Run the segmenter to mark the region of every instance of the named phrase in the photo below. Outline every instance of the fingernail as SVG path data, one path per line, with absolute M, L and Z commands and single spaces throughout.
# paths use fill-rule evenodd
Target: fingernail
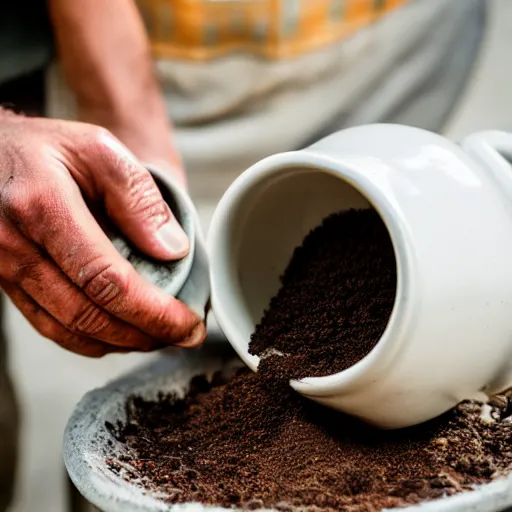
M 191 333 L 187 338 L 180 342 L 175 344 L 175 346 L 183 348 L 193 348 L 200 345 L 203 341 L 206 335 L 206 329 L 204 323 L 201 322 L 198 326 L 195 327 Z
M 178 258 L 184 257 L 189 251 L 189 241 L 186 234 L 176 219 L 173 216 L 170 221 L 164 225 L 157 231 L 156 236 L 164 248 L 175 257 Z

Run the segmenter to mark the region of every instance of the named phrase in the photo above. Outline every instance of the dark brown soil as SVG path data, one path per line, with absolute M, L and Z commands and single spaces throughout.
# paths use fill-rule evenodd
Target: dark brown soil
M 165 395 L 153 403 L 134 396 L 127 405 L 127 422 L 108 427 L 114 435 L 129 448 L 125 457 L 108 461 L 111 471 L 165 495 L 170 503 L 195 502 L 254 510 L 267 506 L 283 511 L 307 507 L 332 511 L 369 511 L 435 499 L 488 481 L 508 471 L 512 463 L 512 424 L 508 399 L 502 397 L 499 405 L 483 411 L 481 404 L 467 403 L 429 423 L 401 431 L 380 431 L 300 397 L 288 384 L 288 378 L 330 374 L 347 368 L 365 356 L 379 340 L 387 324 L 395 299 L 396 281 L 395 260 L 389 237 L 379 217 L 372 210 L 332 216 L 308 236 L 301 248 L 297 249 L 283 279 L 282 287 L 253 336 L 251 351 L 263 356 L 257 374 L 243 368 L 235 375 L 215 375 L 210 383 L 203 377 L 195 378 L 185 399 Z
M 259 371 L 265 371 L 283 379 L 321 376 L 339 372 L 355 364 L 372 350 L 381 337 L 387 325 L 395 300 L 397 276 L 394 253 L 388 232 L 378 214 L 372 210 L 353 210 L 329 217 L 307 236 L 302 246 L 296 249 L 282 279 L 282 287 L 274 298 L 252 337 L 250 352 L 261 357 Z
M 438 419 L 414 428 L 396 431 L 379 431 L 300 397 L 285 385 L 275 385 L 244 369 L 228 382 L 218 373 L 210 384 L 203 378 L 194 378 L 189 395 L 182 401 L 168 395 L 153 403 L 134 397 L 127 406 L 128 419 L 125 425 L 109 426 L 115 436 L 129 447 L 130 456 L 108 461 L 111 470 L 127 480 L 141 482 L 149 490 L 165 493 L 170 503 L 194 501 L 251 510 L 265 506 L 285 511 L 297 507 L 318 507 L 322 510 L 373 512 L 385 507 L 401 506 L 456 493 L 478 483 L 484 483 L 507 472 L 512 464 L 512 426 L 507 399 L 502 397 L 503 408 L 494 406 L 482 416 L 481 404 L 465 403 Z

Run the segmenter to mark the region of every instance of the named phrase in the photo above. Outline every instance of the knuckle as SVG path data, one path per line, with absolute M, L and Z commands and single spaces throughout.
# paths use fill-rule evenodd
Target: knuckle
M 76 354 L 88 357 L 97 358 L 104 356 L 109 352 L 108 346 L 94 341 L 68 331 L 63 330 L 57 337 L 57 339 L 52 338 L 59 346 Z
M 58 343 L 68 334 L 64 327 L 52 320 L 43 320 L 37 324 L 37 330 L 42 336 L 46 338 L 54 341 Z
M 27 164 L 24 157 L 24 153 L 23 149 L 18 142 L 14 142 L 12 146 L 7 145 L 3 155 L 3 163 L 5 167 L 5 170 L 9 169 L 8 175 L 0 183 L 0 211 L 3 211 L 7 205 L 11 202 L 13 195 L 18 187 L 18 176 L 21 175 L 20 170 L 22 170 Z
M 116 182 L 121 181 L 132 173 L 142 168 L 135 157 L 126 146 L 107 129 L 100 127 L 91 126 L 90 136 L 87 141 L 87 149 L 92 153 L 98 155 L 106 163 L 110 164 L 105 166 L 104 171 L 110 180 Z
M 15 220 L 18 219 L 22 219 L 30 212 L 30 205 L 33 201 L 32 194 L 25 188 L 17 187 L 17 188 L 4 195 L 2 202 L 3 204 L 3 208 L 7 216 Z
M 2 186 L 0 190 L 0 212 L 3 217 L 9 214 L 12 207 L 13 200 L 15 195 L 15 191 L 13 187 L 14 179 L 14 175 L 10 174 L 6 181 Z
M 2 198 L 2 205 L 4 213 L 16 226 L 24 225 L 28 229 L 41 225 L 50 205 L 50 197 L 57 197 L 47 187 L 46 189 L 39 185 L 34 186 L 23 186 L 18 187 L 9 194 Z
M 89 336 L 95 336 L 102 332 L 108 327 L 109 323 L 108 315 L 92 303 L 87 303 L 77 311 L 66 327 L 71 331 L 75 333 L 88 335 Z
M 151 198 L 154 197 L 161 199 L 160 193 L 150 173 L 146 170 L 137 166 L 129 166 L 125 174 L 126 185 L 129 196 L 128 200 L 132 202 L 138 202 L 141 197 L 147 196 Z
M 130 207 L 133 214 L 138 218 L 149 221 L 160 226 L 166 223 L 170 220 L 170 210 L 157 191 L 153 192 L 145 193 L 138 191 L 133 194 Z
M 159 191 L 153 178 L 149 172 L 145 169 L 133 166 L 126 173 L 127 184 L 130 192 L 134 197 L 141 195 L 160 196 Z
M 176 342 L 181 341 L 189 334 L 192 327 L 189 316 L 184 308 L 177 307 L 172 310 L 172 321 L 169 321 L 169 315 L 168 311 L 162 311 L 157 316 L 155 323 L 157 325 L 162 326 L 162 334 L 165 338 Z
M 107 129 L 100 126 L 88 125 L 86 134 L 81 143 L 81 147 L 87 154 L 92 155 L 101 159 L 106 159 L 108 160 L 114 156 L 115 152 L 113 149 L 113 144 L 110 142 L 116 140 L 114 135 Z
M 15 277 L 18 264 L 22 261 L 27 258 L 27 251 L 26 242 L 23 236 L 13 227 L 11 222 L 7 222 L 0 219 L 0 277 L 11 280 Z M 34 249 L 32 255 L 38 252 Z
M 36 252 L 35 254 L 15 261 L 12 266 L 11 278 L 13 282 L 19 283 L 29 281 L 37 281 L 42 278 L 41 261 L 41 255 Z
M 115 269 L 113 264 L 110 263 L 102 266 L 95 264 L 86 266 L 80 273 L 80 281 L 79 285 L 83 288 L 86 294 L 98 305 L 104 308 L 108 306 L 112 306 L 118 299 L 125 295 L 128 289 L 128 274 L 118 265 Z
M 160 226 L 168 222 L 171 214 L 168 206 L 165 202 L 153 178 L 149 172 L 145 170 L 137 168 L 128 171 L 127 180 L 127 192 L 126 196 L 127 206 L 131 214 L 139 218 Z
M 114 139 L 114 135 L 108 129 L 101 126 L 93 125 L 89 125 L 89 129 L 90 139 L 91 144 L 96 146 L 101 149 L 108 149 L 109 147 L 108 141 L 111 139 Z

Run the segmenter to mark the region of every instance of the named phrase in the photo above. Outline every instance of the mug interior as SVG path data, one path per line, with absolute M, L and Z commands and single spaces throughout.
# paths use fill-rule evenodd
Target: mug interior
M 269 304 L 280 288 L 280 278 L 290 261 L 294 251 L 301 244 L 308 233 L 319 225 L 328 215 L 351 209 L 373 209 L 370 201 L 340 176 L 317 168 L 304 168 L 290 167 L 266 175 L 237 195 L 230 205 L 228 214 L 224 219 L 224 253 L 217 259 L 216 250 L 212 251 L 213 306 L 220 324 L 231 343 L 248 366 L 256 370 L 260 358 L 247 354 L 251 336 Z

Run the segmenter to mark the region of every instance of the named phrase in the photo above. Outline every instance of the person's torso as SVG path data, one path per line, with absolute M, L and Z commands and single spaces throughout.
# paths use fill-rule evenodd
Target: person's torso
M 194 193 L 218 196 L 235 176 L 256 160 L 273 153 L 297 148 L 331 125 L 336 129 L 355 124 L 395 119 L 403 103 L 415 97 L 423 104 L 409 109 L 414 114 L 398 117 L 399 121 L 435 129 L 452 105 L 471 68 L 478 45 L 483 0 L 138 0 L 137 4 L 145 21 L 156 63 L 158 75 L 175 129 L 177 141 L 185 161 Z M 54 104 L 66 102 L 61 90 L 54 97 Z M 66 108 L 50 108 L 51 115 L 61 115 Z
M 396 8 L 412 0 L 136 0 L 143 17 L 151 40 L 155 57 L 164 59 L 206 60 L 223 56 L 233 52 L 242 52 L 270 59 L 296 57 L 330 44 L 370 25 Z
M 479 37 L 475 22 L 481 13 L 482 0 L 138 0 L 150 37 L 160 79 L 177 132 L 177 138 L 190 170 L 209 176 L 218 175 L 219 163 L 234 176 L 252 162 L 272 153 L 294 149 L 313 138 L 337 118 L 336 130 L 348 125 L 392 119 L 391 112 L 412 95 L 427 94 L 433 75 L 456 54 L 458 64 L 446 70 L 446 76 L 436 82 L 436 87 L 443 82 L 459 83 L 468 74 L 475 52 L 473 41 Z M 412 119 L 415 124 L 431 129 L 439 129 L 439 121 L 454 102 L 454 87 L 444 97 L 421 111 L 426 120 Z M 220 178 L 199 180 L 208 191 L 215 188 Z

